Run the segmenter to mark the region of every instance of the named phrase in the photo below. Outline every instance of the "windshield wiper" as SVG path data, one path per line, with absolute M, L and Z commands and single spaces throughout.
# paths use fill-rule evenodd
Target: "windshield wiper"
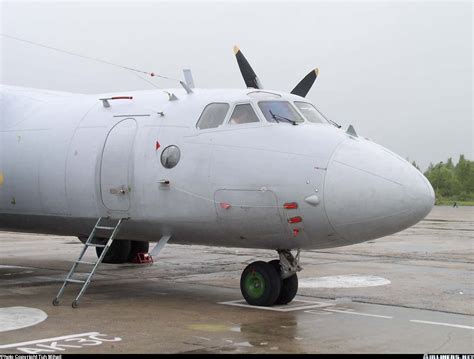
M 335 122 L 336 121 L 330 120 L 321 112 L 317 109 L 317 112 L 327 121 L 333 125 L 338 128 L 341 128 L 342 126 Z
M 337 123 L 336 122 L 332 120 L 328 120 L 328 122 L 329 122 L 333 125 L 338 128 L 339 128 L 343 127 Z
M 280 122 L 278 120 L 277 117 L 280 119 L 281 119 L 293 124 L 293 125 L 297 125 L 296 121 L 289 119 L 280 115 L 278 115 L 274 114 L 270 109 L 269 112 L 274 120 L 278 123 Z

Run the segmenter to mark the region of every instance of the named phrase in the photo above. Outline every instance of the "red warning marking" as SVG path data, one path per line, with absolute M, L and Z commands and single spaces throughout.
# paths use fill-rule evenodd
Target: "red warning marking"
M 288 221 L 290 224 L 298 223 L 302 222 L 303 219 L 299 216 L 297 216 L 295 217 L 289 218 Z
M 298 208 L 298 204 L 296 202 L 293 202 L 289 203 L 285 203 L 284 206 L 285 209 L 296 209 Z
M 293 236 L 295 237 L 299 234 L 300 230 L 298 229 L 293 229 Z
M 130 99 L 130 100 L 134 98 L 131 96 L 113 96 L 115 97 L 111 97 L 110 100 L 115 100 L 126 99 Z
M 232 206 L 228 203 L 220 203 L 220 207 L 223 209 L 228 209 Z
M 161 146 L 159 142 L 157 141 L 156 140 L 155 149 L 156 150 L 158 150 Z

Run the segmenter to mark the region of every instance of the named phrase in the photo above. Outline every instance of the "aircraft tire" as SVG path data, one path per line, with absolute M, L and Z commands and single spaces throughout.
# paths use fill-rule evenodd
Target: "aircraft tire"
M 136 241 L 132 240 L 131 242 L 131 246 L 127 262 L 133 262 L 138 253 L 148 253 L 149 249 L 149 242 L 147 241 Z
M 131 249 L 131 240 L 114 240 L 112 244 L 104 257 L 102 262 L 105 263 L 115 264 L 119 264 L 127 262 Z M 103 247 L 96 247 L 96 253 L 99 258 L 102 253 Z M 104 245 L 108 240 L 103 240 Z
M 291 276 L 282 280 L 280 276 L 281 286 L 280 294 L 275 303 L 275 304 L 280 305 L 284 305 L 290 303 L 295 297 L 297 293 L 298 289 L 298 278 L 296 273 Z M 280 264 L 280 260 L 273 260 L 269 262 L 277 271 L 279 275 L 281 270 Z
M 277 270 L 270 264 L 262 261 L 258 261 L 250 264 L 246 267 L 242 274 L 240 282 L 240 286 L 242 294 L 248 304 L 258 306 L 270 306 L 274 305 L 280 293 L 281 281 Z

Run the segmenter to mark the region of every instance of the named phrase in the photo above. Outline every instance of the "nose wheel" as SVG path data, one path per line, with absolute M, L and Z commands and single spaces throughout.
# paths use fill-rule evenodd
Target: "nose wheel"
M 280 293 L 281 284 L 279 275 L 276 269 L 270 264 L 262 261 L 258 261 L 250 264 L 246 267 L 242 274 L 240 284 L 241 292 L 245 299 L 250 305 L 261 306 L 270 306 L 275 303 Z
M 279 260 L 273 260 L 268 263 L 276 269 L 280 277 L 281 282 L 281 286 L 280 293 L 275 303 L 277 305 L 284 305 L 290 303 L 295 297 L 297 293 L 298 289 L 298 278 L 297 273 L 293 273 L 290 277 L 285 278 L 281 278 L 282 272 L 280 262 Z
M 299 250 L 295 258 L 289 250 L 279 250 L 280 260 L 273 260 L 269 262 L 258 261 L 250 264 L 246 267 L 242 274 L 240 282 L 241 293 L 249 305 L 262 306 L 282 305 L 290 303 L 297 294 L 298 286 L 298 278 L 296 272 L 300 270 L 299 261 Z

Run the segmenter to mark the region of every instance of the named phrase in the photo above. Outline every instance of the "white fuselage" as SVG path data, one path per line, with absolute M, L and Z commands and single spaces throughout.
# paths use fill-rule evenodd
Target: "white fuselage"
M 293 95 L 246 90 L 196 90 L 190 95 L 183 90 L 171 90 L 179 99 L 172 101 L 160 90 L 121 93 L 116 95 L 134 96 L 132 100 L 111 100 L 106 108 L 99 99 L 115 95 L 83 95 L 1 86 L 0 91 L 0 229 L 81 236 L 87 236 L 98 217 L 129 218 L 122 227 L 119 238 L 126 239 L 156 241 L 164 235 L 171 235 L 171 242 L 224 246 L 281 249 L 337 247 L 384 236 L 407 228 L 426 216 L 434 204 L 434 193 L 426 178 L 408 162 L 384 148 L 366 139 L 349 134 L 329 124 L 305 122 L 295 126 L 288 123 L 268 123 L 258 108 L 258 102 L 269 97 L 289 101 L 309 101 Z M 260 119 L 257 123 L 225 125 L 200 131 L 195 125 L 207 104 L 229 103 L 230 111 L 238 104 L 251 104 Z M 171 169 L 163 167 L 161 160 L 162 151 L 172 144 L 180 149 L 179 163 Z M 284 209 L 284 203 L 297 203 L 297 209 Z M 289 218 L 300 217 L 302 222 L 289 223 Z

